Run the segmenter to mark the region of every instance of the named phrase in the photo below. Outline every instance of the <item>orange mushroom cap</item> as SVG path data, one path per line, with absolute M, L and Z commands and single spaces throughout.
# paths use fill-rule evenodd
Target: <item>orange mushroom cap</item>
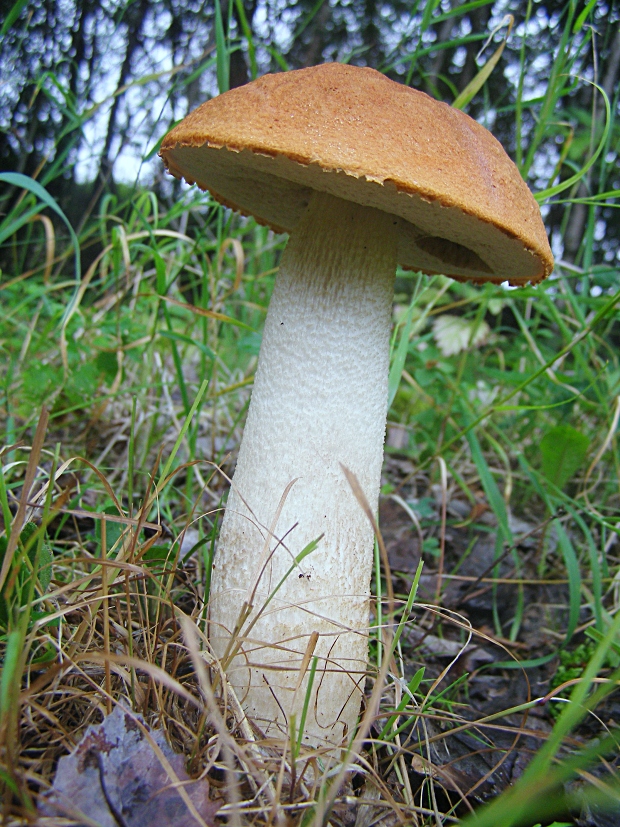
M 163 139 L 160 154 L 170 173 L 211 192 L 217 200 L 279 231 L 293 232 L 315 189 L 384 211 L 399 218 L 398 260 L 403 268 L 447 275 L 456 279 L 519 285 L 538 282 L 552 273 L 553 259 L 538 205 L 516 167 L 494 135 L 466 114 L 411 88 L 391 80 L 373 69 L 332 63 L 267 76 L 218 96 L 193 111 Z

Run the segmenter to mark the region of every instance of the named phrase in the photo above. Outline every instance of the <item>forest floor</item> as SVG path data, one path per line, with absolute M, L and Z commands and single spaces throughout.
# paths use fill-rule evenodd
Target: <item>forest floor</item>
M 569 584 L 560 564 L 554 577 L 555 540 L 546 511 L 509 516 L 516 544 L 497 553 L 497 521 L 482 491 L 473 487 L 474 503 L 417 472 L 412 461 L 390 448 L 385 464 L 379 517 L 396 601 L 406 602 L 422 555 L 425 561 L 413 610 L 400 640 L 401 681 L 408 684 L 422 668 L 424 683 L 434 694 L 398 720 L 398 739 L 386 744 L 380 721 L 371 727 L 367 758 L 373 774 L 353 772 L 333 800 L 331 823 L 355 827 L 415 823 L 406 803 L 416 802 L 421 825 L 433 812 L 449 823 L 509 788 L 520 778 L 531 758 L 550 735 L 571 685 L 582 673 L 595 645 L 578 628 L 568 659 L 557 653 L 569 612 Z M 100 508 L 106 485 L 89 485 L 92 473 L 69 470 L 57 480 L 57 513 L 46 529 L 56 548 L 72 549 L 73 565 L 86 573 L 78 600 L 66 572 L 56 572 L 51 588 L 56 621 L 40 630 L 20 703 L 19 750 L 14 754 L 16 777 L 36 798 L 58 779 L 58 760 L 80 744 L 89 726 L 98 724 L 118 701 L 140 712 L 155 732 L 163 728 L 174 749 L 183 754 L 190 774 L 209 782 L 202 812 L 206 825 L 226 820 L 217 808 L 230 803 L 225 764 L 213 751 L 214 728 L 175 692 L 175 686 L 199 696 L 200 686 L 190 654 L 180 646 L 181 632 L 172 605 L 199 621 L 203 613 L 200 559 L 189 551 L 200 541 L 196 523 L 185 524 L 176 563 L 168 555 L 182 520 L 141 527 L 132 562 L 105 587 L 95 565 L 103 520 L 112 544 L 132 521 L 110 522 L 112 510 Z M 604 734 L 620 719 L 620 692 L 610 693 L 564 742 L 560 755 L 567 756 Z M 75 450 L 100 448 L 106 439 L 95 423 L 82 431 L 68 424 L 46 436 L 48 446 L 69 439 Z M 615 827 L 620 814 L 590 808 L 561 822 L 586 827 Z M 307 806 L 308 792 L 299 778 L 288 791 L 289 818 L 295 818 L 295 806 Z M 590 777 L 606 777 L 620 766 L 618 754 L 589 768 Z M 243 780 L 238 787 L 240 800 L 256 799 L 256 786 Z M 150 599 L 162 601 L 158 608 L 135 620 Z M 212 484 L 211 500 L 224 494 L 224 480 Z M 166 669 L 175 684 L 163 685 L 156 666 Z M 248 737 L 233 720 L 230 726 L 240 744 Z M 59 635 L 56 656 L 48 654 L 53 636 Z M 58 823 L 46 809 L 40 825 Z M 133 651 L 124 629 L 135 627 Z M 385 709 L 394 703 L 392 690 L 387 689 Z M 108 592 L 108 604 L 101 605 L 102 587 Z M 544 578 L 540 574 L 542 553 L 546 555 Z M 113 447 L 106 462 L 115 465 Z M 112 669 L 103 661 L 111 653 Z M 261 769 L 273 772 L 276 762 Z M 40 464 L 51 469 L 49 457 Z M 518 664 L 534 661 L 526 670 Z

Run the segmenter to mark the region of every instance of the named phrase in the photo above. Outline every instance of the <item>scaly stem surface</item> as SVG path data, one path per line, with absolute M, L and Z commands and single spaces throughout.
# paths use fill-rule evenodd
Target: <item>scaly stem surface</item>
M 387 214 L 316 192 L 284 252 L 265 327 L 250 408 L 215 559 L 210 604 L 210 639 L 217 656 L 238 649 L 226 672 L 250 718 L 269 736 L 288 738 L 291 715 L 300 720 L 309 672 L 305 655 L 313 631 L 319 636 L 314 652 L 318 661 L 303 743 L 337 745 L 352 732 L 359 712 L 368 655 L 369 587 L 373 555 L 373 530 L 342 473 L 341 462 L 355 474 L 372 508 L 377 509 L 386 419 L 390 324 L 396 259 L 396 221 Z M 243 634 L 305 546 L 322 535 L 318 548 L 296 567 L 247 634 Z M 232 644 L 230 638 L 246 601 L 254 608 Z M 307 666 L 300 681 L 302 662 Z

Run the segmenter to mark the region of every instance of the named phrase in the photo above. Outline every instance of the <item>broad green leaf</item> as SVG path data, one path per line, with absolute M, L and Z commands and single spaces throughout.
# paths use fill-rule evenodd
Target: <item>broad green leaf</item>
M 540 442 L 540 450 L 542 457 L 542 474 L 557 488 L 562 489 L 573 476 L 582 464 L 587 454 L 590 442 L 588 437 L 569 425 L 559 425 L 547 432 Z
M 112 520 L 106 520 L 106 557 L 118 542 L 126 527 L 123 523 Z M 103 508 L 100 513 L 108 515 L 112 517 L 119 517 L 118 509 L 113 505 L 108 505 Z M 97 520 L 95 526 L 95 536 L 100 547 L 102 540 L 101 520 Z

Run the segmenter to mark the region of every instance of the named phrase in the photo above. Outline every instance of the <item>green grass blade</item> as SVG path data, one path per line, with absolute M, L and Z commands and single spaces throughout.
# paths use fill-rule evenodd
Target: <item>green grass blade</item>
M 313 656 L 308 679 L 300 721 L 296 744 L 296 751 L 298 756 L 300 750 L 308 711 L 310 703 L 313 685 L 315 678 L 318 661 L 318 656 Z
M 219 94 L 222 94 L 228 91 L 230 87 L 230 54 L 228 40 L 225 34 L 221 5 L 222 0 L 215 0 L 215 28 L 216 50 L 216 70 Z
M 581 31 L 588 17 L 596 5 L 599 0 L 589 0 L 586 6 L 577 18 L 573 27 L 573 33 L 576 34 Z
M 611 109 L 608 97 L 603 88 L 597 84 L 591 84 L 599 91 L 603 98 L 606 112 L 604 129 L 597 148 L 578 172 L 556 185 L 535 193 L 536 200 L 540 203 L 572 187 L 584 178 L 587 173 L 594 165 L 602 151 L 606 147 L 612 122 Z
M 28 0 L 17 0 L 8 13 L 5 18 L 1 28 L 0 29 L 0 38 L 4 36 L 9 30 L 18 18 L 21 12 L 28 2 Z
M 419 687 L 425 673 L 425 667 L 420 667 L 409 682 L 407 686 L 407 691 L 396 708 L 393 715 L 389 718 L 378 737 L 378 741 L 383 741 L 390 738 L 390 735 L 395 735 L 391 731 L 398 718 L 405 710 L 408 704 L 411 703 L 411 698 Z
M 452 104 L 453 108 L 463 109 L 473 98 L 484 85 L 490 76 L 500 59 L 502 55 L 513 26 L 513 19 L 511 15 L 506 34 L 501 44 L 487 61 L 483 67 L 474 77 L 465 88 L 457 97 Z
M 424 562 L 421 558 L 418 564 L 414 577 L 402 615 L 391 645 L 390 652 L 390 658 L 394 653 L 398 645 L 401 636 L 408 621 L 411 610 L 416 597 L 423 568 Z
M 482 451 L 479 441 L 474 431 L 470 430 L 467 435 L 472 457 L 479 475 L 482 486 L 490 506 L 498 522 L 498 528 L 504 542 L 512 545 L 513 541 L 512 532 L 509 526 L 508 515 L 505 501 L 490 470 Z
M 391 406 L 398 390 L 407 355 L 411 330 L 413 313 L 415 305 L 415 301 L 411 303 L 406 315 L 399 341 L 389 374 L 388 385 L 388 411 Z
M 208 380 L 203 380 L 192 406 L 188 412 L 170 455 L 161 473 L 160 480 L 157 487 L 159 494 L 169 481 L 168 476 L 184 437 L 192 421 L 194 415 L 199 406 L 208 386 Z
M 10 215 L 4 219 L 0 228 L 0 245 L 13 235 L 30 221 L 32 217 L 38 215 L 41 211 L 41 204 L 36 204 L 24 213 L 15 218 L 11 219 Z
M 568 644 L 572 637 L 579 621 L 581 588 L 581 576 L 579 564 L 573 545 L 562 524 L 559 520 L 554 520 L 552 524 L 556 531 L 559 547 L 563 557 L 569 581 L 569 614 L 565 634 L 564 647 Z
M 79 282 L 81 275 L 80 252 L 80 245 L 76 234 L 68 219 L 54 198 L 36 181 L 30 177 L 20 173 L 5 172 L 7 173 L 0 173 L 0 181 L 15 187 L 26 190 L 33 193 L 39 200 L 41 204 L 53 210 L 61 219 L 67 227 L 70 235 L 74 250 L 75 260 L 76 281 Z
M 0 678 L 0 721 L 4 721 L 10 708 L 12 699 L 16 701 L 19 695 L 19 689 L 21 682 L 21 675 L 18 673 L 23 645 L 23 635 L 21 630 L 15 630 L 9 633 L 6 643 Z
M 243 0 L 235 0 L 237 12 L 241 25 L 243 33 L 248 45 L 248 55 L 250 66 L 250 74 L 252 81 L 258 77 L 258 68 L 256 58 L 256 52 L 253 38 L 253 34 L 246 15 Z
M 558 788 L 563 780 L 568 780 L 575 772 L 575 763 L 583 769 L 588 763 L 600 757 L 611 746 L 618 748 L 614 735 L 609 736 L 607 747 L 597 742 L 585 754 L 563 762 L 557 769 L 553 768 L 557 754 L 564 739 L 587 713 L 586 699 L 611 647 L 620 633 L 620 612 L 614 620 L 595 652 L 585 670 L 581 681 L 575 685 L 573 692 L 554 728 L 532 760 L 521 777 L 512 788 L 485 807 L 463 821 L 463 827 L 512 827 L 523 822 L 528 815 L 539 816 L 543 805 Z M 611 681 L 595 693 L 600 698 L 612 691 L 619 674 L 611 675 Z
M 589 569 L 592 581 L 593 606 L 592 609 L 595 619 L 595 627 L 601 634 L 604 630 L 603 617 L 604 610 L 603 607 L 603 575 L 601 568 L 598 551 L 596 547 L 592 533 L 582 516 L 571 505 L 565 505 L 568 510 L 586 538 L 588 553 Z
M 505 405 L 512 398 L 526 388 L 536 379 L 544 374 L 548 369 L 553 367 L 557 361 L 572 350 L 592 332 L 596 329 L 599 324 L 615 311 L 616 306 L 620 300 L 620 289 L 607 300 L 603 304 L 586 325 L 574 338 L 531 374 L 497 402 L 491 405 L 469 423 L 457 434 L 446 441 L 443 445 L 442 451 L 444 452 L 463 437 L 500 407 Z M 429 459 L 421 465 L 422 469 L 433 460 Z

